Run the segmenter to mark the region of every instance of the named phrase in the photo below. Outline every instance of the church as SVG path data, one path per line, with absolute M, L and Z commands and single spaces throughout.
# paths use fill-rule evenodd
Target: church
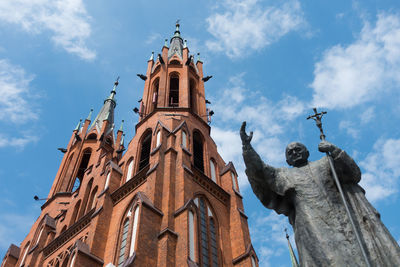
M 0 267 L 83 267 L 87 266 L 126 267 L 130 266 L 147 267 L 184 267 L 210 267 L 225 266 L 258 267 L 258 258 L 252 245 L 237 178 L 237 173 L 232 162 L 226 163 L 219 154 L 216 145 L 210 135 L 210 118 L 213 113 L 207 106 L 204 83 L 211 77 L 203 75 L 203 63 L 200 58 L 190 54 L 186 42 L 181 36 L 179 23 L 177 23 L 174 35 L 163 47 L 160 54 L 152 54 L 148 61 L 146 75 L 138 75 L 144 82 L 143 96 L 140 102 L 140 108 L 135 110 L 139 117 L 132 140 L 124 140 L 123 124 L 115 128 L 114 115 L 116 108 L 118 79 L 97 115 L 90 113 L 86 120 L 76 126 L 66 148 L 62 150 L 64 155 L 45 203 L 41 207 L 41 213 L 20 245 L 11 244 Z

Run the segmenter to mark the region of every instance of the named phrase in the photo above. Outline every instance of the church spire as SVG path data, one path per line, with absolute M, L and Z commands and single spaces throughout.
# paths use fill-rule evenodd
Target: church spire
M 181 39 L 180 31 L 179 26 L 180 28 L 179 20 L 177 20 L 176 24 L 176 28 L 173 36 L 170 41 L 170 46 L 168 52 L 168 60 L 173 56 L 176 54 L 180 59 L 182 59 L 183 41 L 182 37 Z
M 103 106 L 93 122 L 88 131 L 91 131 L 94 127 L 100 134 L 104 121 L 108 121 L 107 128 L 104 132 L 108 132 L 111 127 L 113 126 L 114 122 L 114 110 L 116 106 L 116 102 L 115 97 L 116 93 L 116 89 L 119 83 L 119 76 L 114 83 L 114 84 L 113 88 L 108 98 L 104 100 L 104 102 Z

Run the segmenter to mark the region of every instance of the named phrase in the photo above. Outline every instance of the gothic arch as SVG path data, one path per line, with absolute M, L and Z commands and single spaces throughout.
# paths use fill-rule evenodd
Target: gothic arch
M 197 113 L 197 93 L 196 95 L 197 89 L 197 85 L 194 79 L 192 78 L 190 78 L 189 85 L 189 100 L 190 98 L 189 106 L 194 113 Z
M 195 129 L 193 132 L 193 143 L 192 141 L 193 147 L 193 163 L 194 165 L 199 171 L 204 172 L 204 158 L 205 152 L 204 154 L 205 146 L 205 141 L 203 136 L 199 130 Z
M 137 163 L 138 168 L 138 172 L 148 166 L 150 161 L 150 157 L 152 136 L 152 132 L 151 128 L 149 128 L 145 130 L 140 139 L 140 144 L 138 154 L 139 161 Z
M 168 77 L 169 77 L 168 82 L 169 87 L 168 94 L 168 106 L 171 107 L 179 107 L 180 84 L 180 76 L 178 72 L 171 72 Z

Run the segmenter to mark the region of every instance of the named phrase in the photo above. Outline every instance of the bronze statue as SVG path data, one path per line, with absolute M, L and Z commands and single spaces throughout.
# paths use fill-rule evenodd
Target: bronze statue
M 296 142 L 289 144 L 286 149 L 286 161 L 293 168 L 275 168 L 264 163 L 250 144 L 253 133 L 248 136 L 245 132 L 246 122 L 243 122 L 240 132 L 243 148 L 243 156 L 246 167 L 246 172 L 253 191 L 266 208 L 275 210 L 279 214 L 287 215 L 294 230 L 296 243 L 299 256 L 300 266 L 369 266 L 400 266 L 400 248 L 380 219 L 380 215 L 368 201 L 365 196 L 365 191 L 358 184 L 361 178 L 361 173 L 359 168 L 352 158 L 344 151 L 327 141 L 322 141 L 319 145 L 319 151 L 327 153 L 331 156 L 355 225 L 359 230 L 360 238 L 368 259 L 366 263 L 359 245 L 336 186 L 332 177 L 332 173 L 327 156 L 314 162 L 308 162 L 309 151 L 303 144 Z

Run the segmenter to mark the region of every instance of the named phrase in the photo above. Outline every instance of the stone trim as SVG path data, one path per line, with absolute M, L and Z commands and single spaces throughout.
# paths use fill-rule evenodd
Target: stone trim
M 103 211 L 103 206 L 102 206 L 94 212 L 91 216 L 91 220 L 92 219 L 101 213 L 102 209 Z
M 190 156 L 192 156 L 192 153 L 186 148 L 181 144 L 180 147 L 181 145 L 182 151 L 183 151 Z
M 233 186 L 232 188 L 234 192 L 239 198 L 243 199 L 243 197 Z
M 252 245 L 253 244 L 249 244 L 245 252 L 239 256 L 232 260 L 234 261 L 232 261 L 233 265 L 235 265 L 237 264 L 246 258 L 252 256 L 251 254 L 253 254 L 250 252 L 253 252 L 255 257 L 256 257 L 258 263 L 258 258 L 256 254 Z
M 133 266 L 133 264 L 136 258 L 136 252 L 134 252 L 133 255 L 127 258 L 122 266 L 122 267 L 126 267 Z
M 226 206 L 230 205 L 229 204 L 230 194 L 228 193 L 216 183 L 213 181 L 203 173 L 199 171 L 195 168 L 192 168 L 195 170 L 195 174 L 193 176 L 193 180 L 206 190 L 220 201 Z
M 104 263 L 104 261 L 100 258 L 96 256 L 91 253 L 90 254 L 90 250 L 87 244 L 83 243 L 81 240 L 77 240 L 75 243 L 77 253 L 81 253 L 95 261 L 101 264 L 102 266 Z
M 247 221 L 248 217 L 244 212 L 244 211 L 238 208 L 236 209 L 238 210 L 240 215 L 243 216 Z
M 160 150 L 162 144 L 161 143 L 149 153 L 151 154 L 149 155 L 153 156 L 156 152 Z
M 73 194 L 70 192 L 59 192 L 55 194 L 50 198 L 41 206 L 41 210 L 42 210 L 46 207 L 55 199 L 59 197 L 69 197 Z
M 221 170 L 220 175 L 221 176 L 223 175 L 230 170 L 234 172 L 237 177 L 238 175 L 232 162 L 231 161 Z
M 187 172 L 192 176 L 194 176 L 194 174 L 190 168 L 183 164 L 182 165 L 183 169 Z
M 162 211 L 155 207 L 151 200 L 148 198 L 144 192 L 138 192 L 135 197 L 136 198 L 138 198 L 141 202 L 143 206 L 145 206 L 151 210 L 155 213 L 162 217 L 164 215 Z
M 194 204 L 193 201 L 194 203 L 193 199 L 189 199 L 184 205 L 175 211 L 173 215 L 174 215 L 174 217 L 178 216 L 180 214 L 185 210 L 187 209 L 189 205 Z
M 148 176 L 157 169 L 157 168 L 159 164 L 158 161 L 152 168 L 147 171 L 146 176 Z
M 148 165 L 127 182 L 111 193 L 111 197 L 114 205 L 115 205 L 142 184 L 144 183 L 147 177 L 146 174 L 149 169 L 149 165 Z
M 163 229 L 160 233 L 159 232 L 158 239 L 161 239 L 165 234 L 169 234 L 170 235 L 176 239 L 178 238 L 178 234 L 167 227 L 168 228 Z
M 10 256 L 16 259 L 20 258 L 19 257 L 20 252 L 20 248 L 14 244 L 11 244 L 6 255 L 8 254 Z
M 82 217 L 76 222 L 62 233 L 56 238 L 52 241 L 42 250 L 44 258 L 46 258 L 50 255 L 56 250 L 76 235 L 89 225 L 91 221 L 91 217 L 95 210 L 91 209 L 87 214 Z
M 163 153 L 166 154 L 170 152 L 172 152 L 176 154 L 179 153 L 172 147 L 170 147 Z

